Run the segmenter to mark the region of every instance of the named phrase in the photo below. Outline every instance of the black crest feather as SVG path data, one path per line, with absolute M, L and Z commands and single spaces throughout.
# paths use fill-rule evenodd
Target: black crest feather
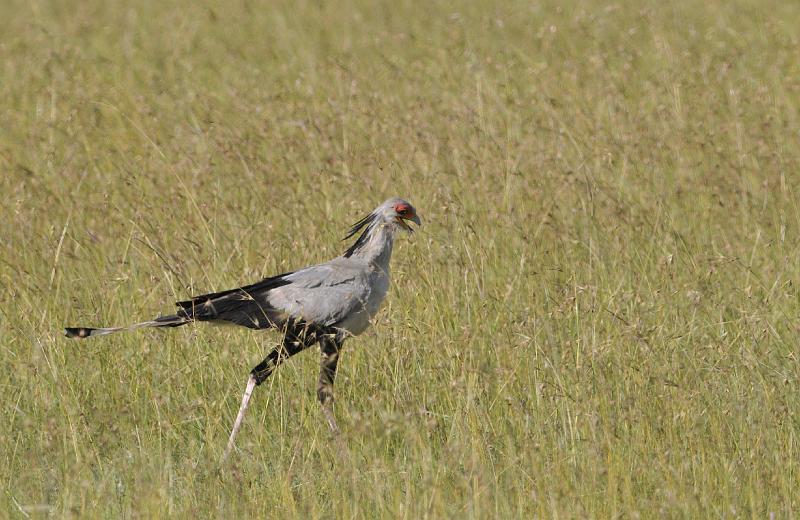
M 371 225 L 373 224 L 377 217 L 374 213 L 371 213 L 360 220 L 353 225 L 343 240 L 347 240 L 363 229 L 365 230 L 363 232 L 359 237 L 345 252 L 343 256 L 345 257 L 349 257 L 365 243 L 370 230 Z

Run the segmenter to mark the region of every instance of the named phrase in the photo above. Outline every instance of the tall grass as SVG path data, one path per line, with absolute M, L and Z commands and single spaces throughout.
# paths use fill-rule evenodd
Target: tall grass
M 798 366 L 800 138 L 800 6 L 791 2 L 436 2 L 90 2 L 5 2 L 0 8 L 0 286 L 0 483 L 5 517 L 253 516 L 330 518 L 557 517 L 793 517 L 800 507 Z M 331 439 L 313 394 L 319 356 L 308 352 L 293 359 L 257 390 L 230 468 L 218 465 L 248 371 L 278 339 L 274 334 L 202 325 L 72 342 L 60 336 L 63 325 L 123 324 L 170 311 L 172 301 L 328 259 L 344 250 L 340 239 L 348 224 L 392 194 L 409 198 L 425 220 L 421 232 L 397 244 L 390 300 L 369 334 L 347 342 L 336 390 L 341 439 Z

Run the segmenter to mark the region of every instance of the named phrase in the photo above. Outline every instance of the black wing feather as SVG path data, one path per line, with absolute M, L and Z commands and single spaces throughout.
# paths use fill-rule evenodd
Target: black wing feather
M 260 329 L 281 326 L 284 320 L 280 311 L 272 306 L 268 300 L 268 294 L 271 290 L 292 283 L 285 278 L 293 273 L 289 272 L 262 280 L 256 283 L 233 289 L 196 296 L 189 300 L 177 302 L 177 306 L 181 307 L 177 315 L 191 320 L 204 321 L 224 321 L 254 329 Z

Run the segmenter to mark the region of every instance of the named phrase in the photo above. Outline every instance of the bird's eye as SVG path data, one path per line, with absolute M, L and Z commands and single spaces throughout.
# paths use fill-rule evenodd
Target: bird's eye
M 407 215 L 409 212 L 409 208 L 406 206 L 399 206 L 401 207 L 397 207 L 396 210 L 399 215 Z

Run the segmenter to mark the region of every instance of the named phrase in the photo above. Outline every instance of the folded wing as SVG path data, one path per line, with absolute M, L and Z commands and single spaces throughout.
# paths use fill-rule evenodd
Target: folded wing
M 279 309 L 274 308 L 269 301 L 269 292 L 292 282 L 286 278 L 294 273 L 285 273 L 277 276 L 267 278 L 256 283 L 238 288 L 224 291 L 196 296 L 188 300 L 175 303 L 180 309 L 176 315 L 190 320 L 203 321 L 224 321 L 254 329 L 260 329 L 280 326 L 285 322 L 286 318 Z
M 257 283 L 235 289 L 202 295 L 177 303 L 181 310 L 176 314 L 189 320 L 206 321 L 224 321 L 254 329 L 280 327 L 290 319 L 324 327 L 335 326 L 363 308 L 366 286 L 363 282 L 363 267 L 349 262 L 335 261 L 268 278 Z

